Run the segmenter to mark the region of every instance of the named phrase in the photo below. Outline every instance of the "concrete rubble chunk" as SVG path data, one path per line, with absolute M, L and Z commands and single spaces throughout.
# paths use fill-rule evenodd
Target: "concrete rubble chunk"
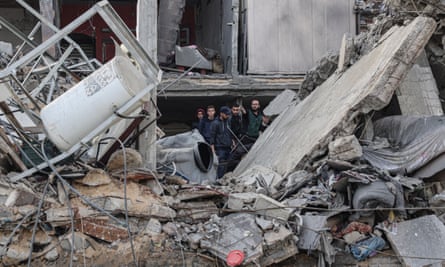
M 180 203 L 174 206 L 177 211 L 177 219 L 192 223 L 195 223 L 200 221 L 207 220 L 212 216 L 210 215 L 217 213 L 218 209 L 216 205 L 213 201 L 202 201 L 198 202 L 194 202 Z
M 439 91 L 425 52 L 422 52 L 402 83 L 400 87 L 396 92 L 397 98 L 402 115 L 437 115 L 439 116 L 444 114 L 442 108 L 439 96 Z
M 89 171 L 82 179 L 75 180 L 75 181 L 84 185 L 91 186 L 97 186 L 101 185 L 108 184 L 111 182 L 111 178 L 109 177 L 108 173 L 101 169 L 94 168 Z
M 263 231 L 269 230 L 273 228 L 274 225 L 272 220 L 270 220 L 264 219 L 260 217 L 256 217 L 256 222 L 260 227 Z
M 124 154 L 122 150 L 119 150 L 113 153 L 108 161 L 106 169 L 110 172 L 122 170 L 124 166 L 129 170 L 143 167 L 143 162 L 141 154 L 136 150 L 131 148 L 125 148 L 125 155 L 126 163 L 124 160 Z
M 445 254 L 445 225 L 434 215 L 429 215 L 411 220 L 398 223 L 397 228 L 397 232 L 385 232 L 385 235 L 404 266 L 442 266 L 445 262 L 443 259 Z M 402 257 L 407 255 L 411 257 Z
M 77 232 L 73 232 L 74 236 L 74 250 L 82 250 L 86 249 L 91 246 L 97 246 L 97 245 L 94 240 L 87 236 L 81 233 Z M 70 232 L 69 234 L 63 237 L 61 237 L 60 245 L 64 250 L 69 251 L 71 250 L 71 247 L 73 243 L 73 236 Z
M 310 95 L 297 105 L 290 107 L 286 113 L 278 116 L 269 128 L 261 135 L 247 155 L 243 159 L 235 170 L 233 175 L 240 175 L 254 165 L 260 165 L 271 169 L 284 176 L 296 169 L 303 167 L 312 153 L 322 147 L 327 145 L 336 129 L 348 130 L 345 135 L 351 134 L 355 127 L 345 127 L 351 124 L 354 116 L 374 110 L 378 110 L 386 106 L 407 72 L 423 49 L 435 30 L 436 23 L 433 19 L 425 17 L 417 17 L 409 25 L 396 29 L 386 36 L 381 43 L 342 74 L 333 75 L 320 86 Z
M 357 138 L 353 134 L 348 136 L 340 137 L 329 143 L 329 158 L 335 160 L 352 161 L 358 159 L 362 156 L 363 152 L 362 153 L 362 148 Z
M 265 191 L 265 193 L 272 194 L 276 193 L 278 188 L 284 179 L 284 177 L 279 174 L 271 169 L 262 166 L 256 165 L 250 168 L 241 174 L 237 179 L 239 184 L 243 184 L 246 186 L 250 186 L 252 185 L 259 190 Z
M 243 251 L 245 255 L 244 264 L 255 261 L 263 255 L 263 249 L 262 245 L 263 241 L 263 235 L 261 229 L 255 224 L 255 215 L 244 213 L 236 213 L 234 214 L 230 214 L 222 218 L 216 229 L 209 232 L 200 242 L 200 247 L 207 250 L 219 258 L 225 261 L 230 251 L 237 250 Z
M 295 242 L 296 239 L 291 231 L 283 226 L 281 224 L 278 228 L 270 231 L 268 231 L 264 234 L 264 243 L 263 247 L 264 253 L 263 257 L 260 260 L 262 266 L 267 266 L 276 263 L 278 263 L 290 257 L 291 257 L 299 252 Z
M 5 257 L 2 258 L 2 263 L 7 265 L 5 266 L 12 265 L 17 265 L 21 262 L 27 259 L 29 255 L 29 248 L 28 246 L 18 245 L 14 245 L 14 244 L 9 246 Z
M 162 226 L 158 219 L 151 218 L 148 222 L 146 228 L 144 229 L 144 233 L 150 235 L 157 235 L 161 233 L 162 231 Z
M 255 200 L 258 195 L 258 194 L 251 192 L 248 192 L 244 193 L 236 193 L 230 194 L 227 202 L 227 206 L 229 209 L 236 210 L 241 210 L 245 209 L 248 210 L 253 209 L 253 205 Z
M 178 234 L 178 228 L 175 223 L 170 222 L 168 222 L 162 226 L 162 231 L 170 236 L 174 236 Z
M 258 195 L 253 206 L 253 207 L 257 214 L 259 214 L 268 217 L 278 219 L 285 221 L 287 221 L 290 216 L 292 212 L 292 209 L 288 208 L 283 204 L 271 198 L 261 194 L 258 194 Z
M 20 189 L 14 189 L 9 195 L 5 203 L 6 208 L 7 207 L 20 206 L 33 204 L 37 204 L 39 200 L 38 197 L 31 193 Z
M 294 104 L 299 102 L 299 99 L 296 93 L 297 92 L 291 91 L 293 90 L 286 89 L 277 96 L 265 107 L 263 111 L 264 115 L 268 116 L 269 117 L 273 117 L 277 116 L 287 109 L 290 105 Z
M 45 259 L 51 262 L 57 260 L 57 259 L 59 256 L 59 254 L 57 248 L 54 248 L 52 249 L 48 252 L 45 254 Z
M 287 221 L 292 212 L 292 209 L 288 208 L 283 204 L 269 197 L 264 195 L 251 192 L 245 193 L 238 193 L 230 194 L 227 204 L 229 209 L 238 210 L 245 210 L 254 211 L 256 214 L 266 216 L 266 218 L 277 219 Z

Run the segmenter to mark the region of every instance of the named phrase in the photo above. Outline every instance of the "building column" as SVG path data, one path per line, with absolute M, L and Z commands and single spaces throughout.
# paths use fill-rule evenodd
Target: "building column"
M 150 57 L 157 63 L 157 20 L 158 14 L 157 0 L 138 0 L 137 7 L 137 22 L 136 31 L 137 39 Z M 149 120 L 145 120 L 139 128 L 143 128 L 150 122 L 155 121 L 139 136 L 139 151 L 141 152 L 144 162 L 145 167 L 154 170 L 156 169 L 156 129 L 157 125 L 156 120 L 157 114 L 156 110 L 157 96 L 156 92 L 157 88 L 154 88 L 150 94 L 151 101 L 145 103 L 143 108 L 147 111 L 150 116 Z

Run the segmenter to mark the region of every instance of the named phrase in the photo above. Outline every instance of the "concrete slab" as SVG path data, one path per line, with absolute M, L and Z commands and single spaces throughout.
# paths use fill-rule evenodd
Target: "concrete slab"
M 396 92 L 397 97 L 402 114 L 403 115 L 444 115 L 439 97 L 439 91 L 425 52 L 423 52 L 418 58 L 416 62 L 402 83 L 400 87 Z
M 300 101 L 295 91 L 289 90 L 287 89 L 281 93 L 272 100 L 263 111 L 265 115 L 270 117 L 277 116 L 280 114 L 290 106 L 293 104 L 297 103 Z
M 310 95 L 297 105 L 291 107 L 284 113 L 277 117 L 264 133 L 259 138 L 250 151 L 234 171 L 234 175 L 239 175 L 252 166 L 259 165 L 270 168 L 284 176 L 296 169 L 301 169 L 315 150 L 325 149 L 331 138 L 340 130 L 343 135 L 352 134 L 353 128 L 352 121 L 358 114 L 380 109 L 388 104 L 396 88 L 397 88 L 435 30 L 436 24 L 432 18 L 418 17 L 412 22 L 406 26 L 395 29 L 389 34 L 384 36 L 378 46 L 342 74 L 334 74 Z
M 398 224 L 396 233 L 388 232 L 385 233 L 388 240 L 404 266 L 444 266 L 445 262 L 445 226 L 434 214 L 403 222 Z

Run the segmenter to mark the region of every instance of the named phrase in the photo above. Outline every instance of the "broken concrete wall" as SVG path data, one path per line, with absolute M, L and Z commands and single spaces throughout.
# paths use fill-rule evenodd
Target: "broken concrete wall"
M 437 26 L 432 18 L 418 17 L 407 26 L 394 28 L 382 38 L 381 43 L 344 73 L 333 75 L 310 95 L 299 104 L 290 108 L 286 113 L 279 116 L 257 141 L 251 150 L 234 171 L 235 176 L 240 174 L 254 164 L 261 165 L 272 169 L 282 175 L 288 174 L 297 168 L 304 168 L 309 159 L 315 155 L 324 154 L 327 144 L 333 136 L 352 134 L 353 127 L 349 127 L 358 114 L 380 109 L 388 104 L 392 95 L 401 82 L 428 41 Z M 319 148 L 323 150 L 318 153 Z
M 425 53 L 423 51 L 416 62 L 408 73 L 407 76 L 402 83 L 400 87 L 396 92 L 397 97 L 400 109 L 401 109 L 402 115 L 443 115 L 443 112 L 439 97 L 439 92 L 432 71 Z

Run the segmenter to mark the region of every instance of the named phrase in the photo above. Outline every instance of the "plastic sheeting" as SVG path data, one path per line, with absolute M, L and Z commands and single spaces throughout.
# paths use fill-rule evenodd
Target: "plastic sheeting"
M 390 191 L 384 181 L 377 181 L 370 184 L 361 186 L 355 191 L 352 202 L 354 209 L 371 209 L 370 211 L 361 211 L 359 212 L 361 216 L 369 216 L 373 214 L 373 209 L 380 207 L 389 208 L 394 207 L 396 198 L 394 194 L 390 192 Z
M 378 148 L 372 145 L 363 147 L 363 157 L 367 160 L 375 167 L 388 171 L 392 174 L 410 174 L 445 152 L 445 116 L 391 116 L 376 121 L 374 125 L 374 139 L 378 138 L 386 138 L 390 145 L 383 148 Z
M 192 131 L 164 138 L 157 142 L 157 161 L 161 168 L 169 168 L 173 173 L 182 177 L 193 183 L 215 182 L 216 178 L 216 174 L 217 160 L 210 147 L 205 141 L 198 131 L 195 129 Z

